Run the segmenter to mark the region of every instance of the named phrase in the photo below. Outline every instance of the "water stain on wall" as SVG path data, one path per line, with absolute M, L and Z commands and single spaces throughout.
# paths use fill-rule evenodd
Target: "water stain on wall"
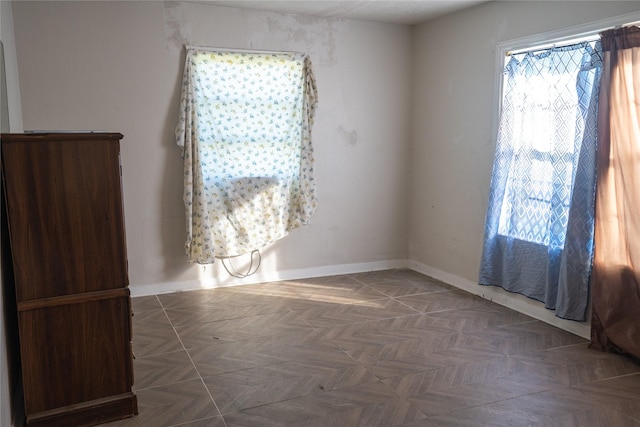
M 354 129 L 348 131 L 344 126 L 340 125 L 337 130 L 337 132 L 341 140 L 345 142 L 345 143 L 349 145 L 354 146 L 357 144 L 358 140 L 358 135 L 356 130 Z
M 184 16 L 183 17 L 182 3 L 175 1 L 162 1 L 162 9 L 164 22 L 165 44 L 165 48 L 170 49 L 180 49 L 185 45 L 189 44 L 188 30 L 189 26 L 183 24 Z
M 325 66 L 331 66 L 337 63 L 335 54 L 336 44 L 335 35 L 337 30 L 336 25 L 339 25 L 338 19 L 333 19 L 319 18 L 302 15 L 281 15 L 270 13 L 266 19 L 268 32 L 276 39 L 280 39 L 283 46 L 290 46 L 290 49 L 295 49 L 299 51 L 312 54 L 313 58 L 318 60 L 320 65 Z

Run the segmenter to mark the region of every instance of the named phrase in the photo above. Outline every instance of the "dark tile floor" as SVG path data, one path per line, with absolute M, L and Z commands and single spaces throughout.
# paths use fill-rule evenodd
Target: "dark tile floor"
M 384 271 L 134 298 L 133 338 L 135 383 L 140 415 L 108 426 L 262 427 L 275 426 L 382 426 L 386 427 L 513 426 L 640 426 L 640 365 L 624 357 L 589 350 L 584 339 L 409 270 Z

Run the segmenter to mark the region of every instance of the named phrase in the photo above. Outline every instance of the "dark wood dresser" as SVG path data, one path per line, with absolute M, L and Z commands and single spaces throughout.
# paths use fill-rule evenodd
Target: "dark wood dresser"
M 27 426 L 77 426 L 94 425 L 137 414 L 137 399 L 132 391 L 133 377 L 131 342 L 131 315 L 121 183 L 120 150 L 121 133 L 34 133 L 34 134 L 1 134 L 2 162 L 2 179 L 7 213 L 11 255 L 15 282 L 3 284 L 15 287 L 26 422 Z

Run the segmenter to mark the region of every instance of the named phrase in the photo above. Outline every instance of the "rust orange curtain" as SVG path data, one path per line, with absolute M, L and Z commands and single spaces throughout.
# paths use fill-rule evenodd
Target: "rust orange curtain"
M 605 58 L 600 92 L 598 126 L 598 146 L 594 260 L 592 276 L 592 307 L 591 348 L 624 353 L 640 358 L 640 27 L 629 27 L 607 31 L 601 34 Z

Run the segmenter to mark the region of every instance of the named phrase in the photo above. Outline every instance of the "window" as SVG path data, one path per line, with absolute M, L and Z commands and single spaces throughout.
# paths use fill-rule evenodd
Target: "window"
M 177 141 L 183 150 L 185 172 L 184 197 L 187 220 L 187 235 L 186 251 L 191 261 L 210 264 L 216 258 L 224 258 L 252 252 L 286 235 L 291 230 L 307 223 L 316 206 L 311 131 L 317 96 L 309 57 L 303 54 L 285 53 L 222 51 L 189 49 L 185 66 L 179 125 L 176 131 Z
M 584 132 L 586 115 L 596 72 L 595 68 L 590 67 L 595 41 L 567 47 L 511 55 L 505 69 L 503 85 L 504 90 L 501 129 L 498 155 L 511 157 L 499 221 L 498 234 L 540 244 L 562 247 L 565 241 L 573 183 Z
M 516 292 L 545 303 L 545 307 L 556 310 L 556 316 L 578 320 L 585 320 L 593 241 L 596 146 L 597 132 L 597 102 L 602 56 L 599 41 L 580 41 L 560 47 L 540 48 L 510 55 L 504 68 L 502 105 L 487 213 L 479 284 L 499 286 L 511 292 Z
M 195 102 L 199 105 L 198 125 L 199 129 L 199 142 L 202 156 L 208 160 L 202 162 L 204 176 L 219 186 L 230 180 L 252 177 L 272 178 L 277 181 L 291 179 L 297 175 L 300 164 L 301 127 L 292 125 L 301 122 L 303 93 L 302 88 L 303 62 L 273 55 L 247 54 L 241 55 L 225 52 L 211 53 L 207 52 L 192 56 L 193 72 L 199 76 L 194 83 Z

